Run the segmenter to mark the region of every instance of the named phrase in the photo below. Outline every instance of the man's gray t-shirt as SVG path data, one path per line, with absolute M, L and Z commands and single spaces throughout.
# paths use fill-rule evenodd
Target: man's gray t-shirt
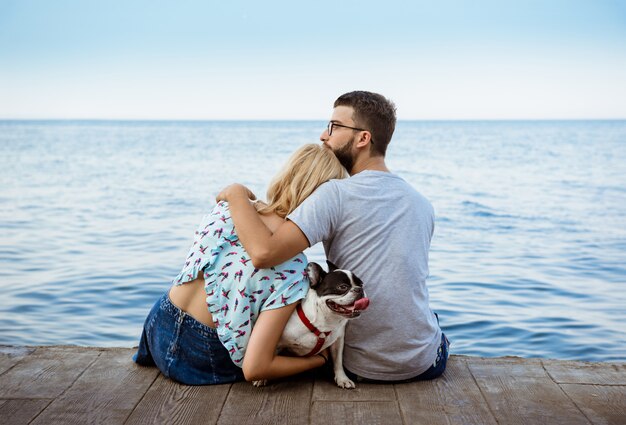
M 381 380 L 398 380 L 411 378 L 425 371 L 434 363 L 441 340 L 441 331 L 429 306 L 429 296 L 425 281 L 428 275 L 428 253 L 434 228 L 434 211 L 430 202 L 398 176 L 387 172 L 366 170 L 344 180 L 332 180 L 322 185 L 287 217 L 303 231 L 311 246 L 323 240 L 327 258 L 340 268 L 351 270 L 363 281 L 365 291 L 371 302 L 370 307 L 357 318 L 347 323 L 343 364 L 350 371 L 366 378 Z

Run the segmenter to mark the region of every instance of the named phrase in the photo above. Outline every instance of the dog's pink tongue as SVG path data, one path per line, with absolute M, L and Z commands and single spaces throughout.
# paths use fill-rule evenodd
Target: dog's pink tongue
M 362 311 L 366 309 L 369 305 L 369 299 L 367 298 L 361 298 L 355 302 L 354 307 L 355 310 Z

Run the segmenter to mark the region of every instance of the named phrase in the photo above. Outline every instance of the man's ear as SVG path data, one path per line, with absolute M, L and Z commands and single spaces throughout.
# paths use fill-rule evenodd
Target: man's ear
M 329 268 L 329 273 L 334 271 L 339 268 L 327 259 L 327 264 Z
M 310 262 L 307 267 L 307 272 L 310 282 L 310 287 L 315 287 L 323 280 L 327 273 L 324 271 L 320 265 L 314 262 Z
M 356 143 L 356 147 L 359 148 L 369 147 L 371 143 L 371 139 L 372 137 L 370 132 L 368 131 L 364 131 L 366 132 L 362 132 L 360 137 L 359 138 Z

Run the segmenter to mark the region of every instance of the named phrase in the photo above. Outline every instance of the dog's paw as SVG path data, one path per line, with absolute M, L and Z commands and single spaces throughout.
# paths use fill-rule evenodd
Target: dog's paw
M 255 387 L 262 387 L 267 385 L 268 381 L 266 380 L 259 380 L 255 381 L 252 381 L 252 385 Z
M 341 377 L 337 376 L 336 375 L 335 380 L 335 381 L 338 387 L 345 389 L 354 389 L 355 387 L 355 383 L 346 376 Z

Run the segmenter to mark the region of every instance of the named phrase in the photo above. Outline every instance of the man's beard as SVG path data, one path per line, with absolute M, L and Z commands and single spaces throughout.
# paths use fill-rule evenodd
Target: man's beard
M 354 139 L 353 139 L 345 144 L 340 148 L 336 150 L 333 150 L 333 152 L 339 161 L 350 174 L 354 165 L 354 159 L 351 152 L 353 143 L 354 143 Z

